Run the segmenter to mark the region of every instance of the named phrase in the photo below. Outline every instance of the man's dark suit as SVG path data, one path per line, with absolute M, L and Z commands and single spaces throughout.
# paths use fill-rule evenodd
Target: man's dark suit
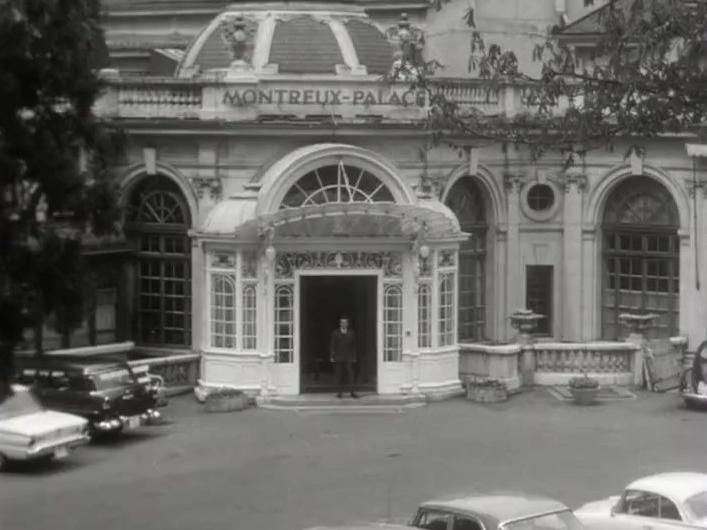
M 335 373 L 335 379 L 339 386 L 339 397 L 344 387 L 344 375 L 348 380 L 348 389 L 352 395 L 355 395 L 354 388 L 353 363 L 357 361 L 356 346 L 356 337 L 354 332 L 350 328 L 344 334 L 339 327 L 331 333 L 330 346 L 330 351 L 331 359 L 334 363 Z

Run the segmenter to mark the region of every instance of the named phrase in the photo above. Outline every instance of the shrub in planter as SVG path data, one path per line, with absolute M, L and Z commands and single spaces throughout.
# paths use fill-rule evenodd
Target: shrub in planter
M 594 403 L 599 390 L 599 383 L 596 379 L 588 377 L 584 372 L 581 377 L 575 377 L 570 379 L 569 384 L 569 390 L 577 404 L 584 405 L 588 405 Z
M 507 389 L 504 383 L 495 379 L 487 378 L 482 379 L 474 379 L 466 381 L 467 399 L 472 401 L 490 403 L 504 401 L 508 399 Z
M 204 400 L 207 412 L 225 412 L 241 410 L 248 407 L 250 401 L 247 395 L 240 390 L 227 387 L 221 387 L 209 391 Z

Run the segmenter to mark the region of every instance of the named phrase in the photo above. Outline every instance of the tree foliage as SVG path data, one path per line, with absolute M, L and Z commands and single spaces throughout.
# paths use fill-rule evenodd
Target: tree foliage
M 12 373 L 12 353 L 26 328 L 53 311 L 58 317 L 59 326 L 65 329 L 77 326 L 82 316 L 82 289 L 85 282 L 85 268 L 81 258 L 81 234 L 88 229 L 99 235 L 112 231 L 117 215 L 115 195 L 107 169 L 107 161 L 120 145 L 116 134 L 94 118 L 91 107 L 101 88 L 100 81 L 95 72 L 104 43 L 99 23 L 99 0 L 0 0 L 0 164 L 0 399 L 8 389 Z
M 515 53 L 493 43 L 486 43 L 475 26 L 473 16 L 465 15 L 470 30 L 471 50 L 470 68 L 483 80 L 486 90 L 493 91 L 510 84 L 523 87 L 525 111 L 512 117 L 490 117 L 474 110 L 464 111 L 436 94 L 429 126 L 453 135 L 470 135 L 527 145 L 536 157 L 549 149 L 580 152 L 608 145 L 617 137 L 643 139 L 667 133 L 683 132 L 704 123 L 707 112 L 707 3 L 703 0 L 612 0 L 590 17 L 594 40 L 588 45 L 574 47 L 570 36 L 557 27 L 551 29 L 545 42 L 534 49 L 534 59 L 541 64 L 540 75 L 535 77 L 525 73 Z

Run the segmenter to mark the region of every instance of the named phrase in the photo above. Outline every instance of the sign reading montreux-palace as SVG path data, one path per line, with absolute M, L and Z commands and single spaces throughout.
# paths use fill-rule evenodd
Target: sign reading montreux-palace
M 222 103 L 240 107 L 244 106 L 270 104 L 279 105 L 320 105 L 324 106 L 345 105 L 380 106 L 425 107 L 426 97 L 423 91 L 407 89 L 376 89 L 372 90 L 343 88 L 334 88 L 260 89 L 248 88 L 246 89 L 233 89 L 225 92 L 222 99 Z

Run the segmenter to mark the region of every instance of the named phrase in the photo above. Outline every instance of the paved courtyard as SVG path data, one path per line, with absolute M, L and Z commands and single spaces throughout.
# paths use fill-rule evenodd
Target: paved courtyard
M 558 400 L 546 390 L 539 389 L 518 395 L 503 404 L 480 405 L 456 399 L 398 413 L 358 414 L 331 414 L 253 409 L 238 413 L 206 414 L 190 395 L 177 398 L 169 405 L 169 423 L 126 435 L 117 441 L 93 444 L 76 451 L 69 460 L 44 465 L 21 466 L 0 477 L 0 529 L 104 530 L 133 529 L 212 530 L 235 529 L 298 530 L 314 524 L 339 524 L 352 521 L 408 518 L 417 503 L 431 497 L 478 490 L 521 489 L 551 495 L 574 507 L 587 500 L 619 491 L 628 480 L 645 474 L 672 469 L 707 470 L 705 442 L 707 414 L 684 409 L 677 394 L 639 394 L 638 399 L 605 402 L 593 407 L 579 407 Z

